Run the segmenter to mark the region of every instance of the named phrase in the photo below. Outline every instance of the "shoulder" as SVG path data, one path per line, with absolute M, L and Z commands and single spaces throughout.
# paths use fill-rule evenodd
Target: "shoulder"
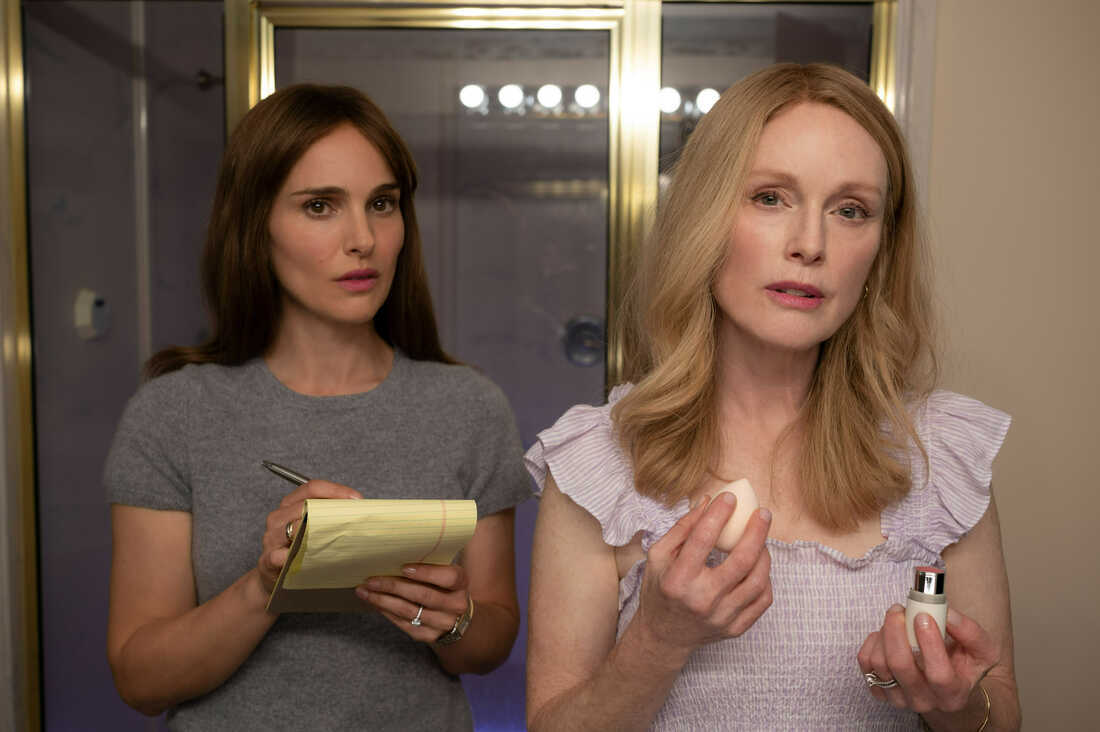
M 227 366 L 216 364 L 189 364 L 177 370 L 156 377 L 142 384 L 131 400 L 142 403 L 178 402 L 180 400 L 193 399 L 204 394 L 218 396 L 228 392 L 237 392 L 254 369 L 254 364 L 250 362 L 240 366 Z
M 239 366 L 225 366 L 216 364 L 188 365 L 180 369 L 158 376 L 142 384 L 128 401 L 119 424 L 119 433 L 136 432 L 154 437 L 160 435 L 162 439 L 180 439 L 193 415 L 239 402 L 255 390 L 256 368 L 252 362 Z
M 496 419 L 507 416 L 511 420 L 511 407 L 505 394 L 494 382 L 473 368 L 465 365 L 443 363 L 432 361 L 417 361 L 402 357 L 404 374 L 403 383 L 407 397 L 425 408 L 447 413 L 461 414 L 471 417 Z
M 626 457 L 617 440 L 611 412 L 615 404 L 633 385 L 619 385 L 613 389 L 606 403 L 601 405 L 578 404 L 570 408 L 549 428 L 539 433 L 534 444 L 528 453 L 527 462 L 540 486 L 544 481 L 546 468 L 561 467 L 553 471 L 559 488 L 568 493 L 562 483 L 560 472 L 575 468 L 582 470 L 610 462 L 618 468 L 623 468 L 632 473 Z
M 676 511 L 638 493 L 634 488 L 632 462 L 619 444 L 612 416 L 612 410 L 616 402 L 630 390 L 630 384 L 613 388 L 606 405 L 576 405 L 561 416 L 553 426 L 540 433 L 524 458 L 527 469 L 542 491 L 550 474 L 561 493 L 568 497 L 600 522 L 605 543 L 616 546 L 626 545 L 638 532 L 666 526 L 675 521 Z
M 984 442 L 994 438 L 999 443 L 1004 439 L 1012 418 L 1007 414 L 974 398 L 946 390 L 935 390 L 916 410 L 916 418 L 918 430 L 923 429 L 931 434 L 934 432 L 946 437 L 969 441 L 974 438 Z
M 149 380 L 140 387 L 127 404 L 104 464 L 104 477 L 109 502 L 157 509 L 187 511 L 191 509 L 190 454 L 196 432 L 193 416 L 201 404 L 232 401 L 225 398 L 240 367 L 207 365 L 190 365 Z
M 949 391 L 937 390 L 931 394 L 918 411 L 916 421 L 917 430 L 927 453 L 928 472 L 924 479 L 942 489 L 974 489 L 987 494 L 992 477 L 992 464 L 1004 441 L 1011 423 L 1009 415 L 976 399 Z
M 924 449 L 924 455 L 914 448 L 911 454 L 912 492 L 899 506 L 884 513 L 883 520 L 898 534 L 910 534 L 929 551 L 938 554 L 971 530 L 987 511 L 991 498 L 993 465 L 1007 434 L 1011 421 L 1009 415 L 976 399 L 949 391 L 938 390 L 914 408 L 915 425 Z

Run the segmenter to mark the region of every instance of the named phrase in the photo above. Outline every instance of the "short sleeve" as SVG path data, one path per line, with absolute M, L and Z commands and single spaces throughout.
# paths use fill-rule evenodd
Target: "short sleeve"
M 915 524 L 921 527 L 918 539 L 927 549 L 937 554 L 960 539 L 973 528 L 987 511 L 991 498 L 992 465 L 1006 436 L 1011 420 L 1008 415 L 972 398 L 946 391 L 936 391 L 929 397 L 918 418 L 918 430 L 928 455 L 927 479 L 919 489 L 917 482 L 908 502 L 921 514 Z M 895 515 L 895 521 L 908 520 Z M 906 526 L 896 527 L 905 533 Z M 920 472 L 915 464 L 914 473 Z
M 175 372 L 145 383 L 126 405 L 106 461 L 104 479 L 108 502 L 160 510 L 191 511 L 192 505 L 187 465 L 187 401 L 184 374 Z
M 604 542 L 614 547 L 628 544 L 638 531 L 652 528 L 655 520 L 670 514 L 668 508 L 653 499 L 639 495 L 634 489 L 632 464 L 618 444 L 610 414 L 615 401 L 629 390 L 629 384 L 614 388 L 607 404 L 599 407 L 580 405 L 572 407 L 550 428 L 540 433 L 525 455 L 525 462 L 540 491 L 544 489 L 547 476 L 551 473 L 559 489 L 600 522 Z
M 472 455 L 472 467 L 467 497 L 477 502 L 479 518 L 511 508 L 529 499 L 533 494 L 530 479 L 524 471 L 522 445 L 511 408 L 506 397 L 498 387 L 485 380 L 484 388 L 475 396 L 477 421 L 472 427 L 477 436 Z

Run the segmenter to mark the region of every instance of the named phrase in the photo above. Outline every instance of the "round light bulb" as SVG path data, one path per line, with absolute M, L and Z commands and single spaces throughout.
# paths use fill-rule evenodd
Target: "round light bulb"
M 599 103 L 601 96 L 599 89 L 595 86 L 590 84 L 584 84 L 577 87 L 574 94 L 574 99 L 577 105 L 585 109 L 592 109 Z
M 539 104 L 544 108 L 551 109 L 558 107 L 562 99 L 562 90 L 558 85 L 552 84 L 545 84 L 538 89 L 536 96 Z
M 661 112 L 665 114 L 672 114 L 679 110 L 682 100 L 680 93 L 675 88 L 669 87 L 665 87 L 660 89 L 658 101 Z
M 463 86 L 459 93 L 459 99 L 462 105 L 469 109 L 475 109 L 481 107 L 487 97 L 484 90 L 481 86 L 474 84 Z
M 712 88 L 705 88 L 700 90 L 696 97 L 696 105 L 702 114 L 708 113 L 720 96 L 719 92 Z
M 513 84 L 508 84 L 500 88 L 498 95 L 498 100 L 502 106 L 509 109 L 513 109 L 522 105 L 524 100 L 524 94 L 523 90 L 519 85 Z

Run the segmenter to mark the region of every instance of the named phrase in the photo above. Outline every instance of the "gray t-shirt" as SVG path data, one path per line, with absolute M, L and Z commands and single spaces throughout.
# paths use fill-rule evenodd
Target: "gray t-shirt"
M 106 464 L 105 477 L 109 502 L 193 514 L 192 555 L 198 603 L 207 602 L 254 566 L 261 551 L 265 517 L 294 486 L 264 469 L 259 461 L 269 460 L 311 476 L 349 485 L 368 498 L 420 498 L 475 499 L 479 518 L 512 507 L 529 498 L 533 489 L 523 467 L 520 441 L 507 400 L 497 387 L 468 367 L 412 360 L 397 353 L 391 373 L 377 388 L 362 394 L 314 398 L 288 390 L 259 358 L 236 368 L 213 365 L 189 366 L 146 383 L 128 403 Z M 411 640 L 377 612 L 343 614 L 283 614 L 244 664 L 215 691 L 170 710 L 167 717 L 172 730 L 469 730 L 472 726 L 470 711 L 459 680 L 443 671 L 428 646 Z

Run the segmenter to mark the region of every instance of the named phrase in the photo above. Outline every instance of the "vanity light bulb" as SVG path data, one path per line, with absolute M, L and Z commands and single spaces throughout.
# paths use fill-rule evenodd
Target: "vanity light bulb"
M 659 93 L 658 101 L 661 112 L 665 114 L 672 114 L 679 110 L 682 100 L 680 93 L 675 88 L 669 87 L 663 87 Z
M 474 84 L 463 86 L 459 93 L 459 99 L 462 105 L 469 109 L 475 109 L 480 107 L 484 104 L 486 97 L 485 91 L 481 86 Z
M 559 106 L 562 100 L 562 89 L 558 85 L 552 84 L 545 84 L 538 89 L 536 96 L 539 104 L 543 107 L 549 109 L 553 109 Z
M 599 89 L 595 86 L 591 84 L 584 84 L 577 87 L 574 94 L 574 100 L 579 107 L 586 109 L 592 109 L 599 103 L 601 96 Z
M 705 88 L 700 90 L 696 97 L 696 105 L 702 114 L 708 113 L 718 99 L 720 95 L 718 91 L 712 88 Z
M 508 84 L 500 88 L 497 98 L 500 104 L 507 109 L 514 109 L 519 107 L 523 104 L 524 98 L 524 93 L 522 88 L 516 84 Z

